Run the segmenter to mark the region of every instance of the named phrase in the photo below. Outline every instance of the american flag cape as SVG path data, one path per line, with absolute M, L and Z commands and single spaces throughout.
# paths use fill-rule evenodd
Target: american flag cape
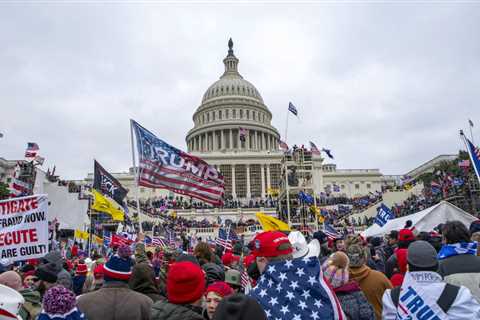
M 314 257 L 290 260 L 269 263 L 259 280 L 256 287 L 248 294 L 256 299 L 263 308 L 269 320 L 283 319 L 304 320 L 334 319 L 341 320 L 345 319 L 341 306 L 332 290 L 324 279 L 318 258 Z
M 315 155 L 320 155 L 321 153 L 317 146 L 311 141 L 310 140 L 310 145 L 311 153 Z
M 161 188 L 170 190 L 176 193 L 196 198 L 213 205 L 221 205 L 223 202 L 223 198 L 225 190 L 223 177 L 214 167 L 209 165 L 201 159 L 186 153 L 172 146 L 160 139 L 131 119 L 131 124 L 136 136 L 139 166 L 138 179 L 138 185 L 151 188 Z

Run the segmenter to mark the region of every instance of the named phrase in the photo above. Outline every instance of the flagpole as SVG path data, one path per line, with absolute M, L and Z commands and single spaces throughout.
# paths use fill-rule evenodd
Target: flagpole
M 284 152 L 284 156 L 285 162 L 284 160 L 285 168 L 285 189 L 286 193 L 287 211 L 287 221 L 289 226 L 291 226 L 290 215 L 289 191 L 288 178 L 288 171 L 287 158 L 288 148 L 287 146 L 287 151 Z M 288 145 L 288 141 L 287 137 L 288 133 L 288 123 L 290 111 L 287 107 L 287 109 L 286 122 L 284 142 Z
M 134 141 L 133 132 L 133 121 L 134 120 L 130 119 L 131 142 L 132 156 L 132 161 L 135 178 L 136 193 L 135 198 L 136 196 L 137 212 L 138 219 L 139 225 L 139 231 L 142 232 L 142 226 L 140 216 L 140 207 L 139 196 L 138 175 L 138 169 L 135 165 L 136 162 L 135 157 Z
M 472 127 L 473 127 L 471 120 L 469 120 L 469 127 L 471 139 L 472 143 L 475 145 L 474 139 L 472 131 Z

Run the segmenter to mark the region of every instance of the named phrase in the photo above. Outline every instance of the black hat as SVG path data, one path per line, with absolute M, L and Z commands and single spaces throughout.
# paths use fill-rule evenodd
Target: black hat
M 266 314 L 263 309 L 256 300 L 250 297 L 243 294 L 237 293 L 239 294 L 234 294 L 225 298 L 219 303 L 213 316 L 213 320 L 267 320 Z
M 57 281 L 57 273 L 56 267 L 54 263 L 47 263 L 39 266 L 38 267 L 35 273 L 35 276 L 39 279 L 49 283 L 56 283 Z

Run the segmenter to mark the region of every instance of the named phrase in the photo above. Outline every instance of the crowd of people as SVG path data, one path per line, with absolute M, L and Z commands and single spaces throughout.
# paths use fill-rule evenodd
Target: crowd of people
M 164 320 L 249 319 L 399 319 L 480 319 L 480 258 L 476 243 L 480 238 L 480 220 L 472 223 L 469 228 L 459 221 L 450 221 L 429 232 L 417 232 L 409 220 L 402 230 L 393 231 L 383 237 L 363 238 L 359 235 L 332 238 L 322 231 L 306 236 L 297 231 L 286 232 L 268 231 L 259 233 L 249 243 L 234 241 L 229 247 L 199 240 L 194 247 L 145 246 L 145 235 L 138 233 L 135 244 L 110 247 L 106 253 L 91 252 L 90 257 L 75 244 L 62 251 L 51 251 L 41 259 L 2 264 L 0 272 L 0 316 L 9 315 L 23 320 L 36 319 L 44 320 L 51 319 L 128 320 L 143 319 Z

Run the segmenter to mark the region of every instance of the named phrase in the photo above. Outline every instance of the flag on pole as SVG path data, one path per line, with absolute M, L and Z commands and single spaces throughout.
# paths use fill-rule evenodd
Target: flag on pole
M 145 187 L 154 188 L 161 188 L 170 190 L 176 193 L 196 198 L 213 205 L 222 205 L 225 189 L 223 176 L 213 166 L 208 165 L 204 160 L 186 153 L 168 144 L 160 139 L 133 120 L 130 120 L 136 136 L 138 157 L 139 161 L 138 184 Z
M 480 183 L 480 150 L 479 148 L 474 146 L 473 144 L 468 138 L 464 136 L 468 148 L 468 152 L 474 169 L 476 174 L 479 181 Z
M 279 143 L 279 145 L 280 149 L 284 151 L 284 152 L 288 151 L 289 147 L 288 146 L 284 141 L 280 140 Z
M 330 240 L 334 240 L 342 237 L 341 235 L 334 227 L 327 223 L 324 223 L 323 227 L 324 227 L 323 231 L 327 236 Z
M 377 215 L 375 219 L 375 223 L 379 225 L 381 227 L 383 227 L 389 220 L 394 218 L 394 214 L 393 213 L 386 205 L 382 203 L 377 209 Z
M 474 124 L 472 120 L 471 119 L 467 120 L 469 121 L 469 125 L 472 127 L 474 127 Z
M 322 148 L 322 151 L 326 153 L 329 158 L 334 159 L 333 155 L 332 154 L 330 149 Z
M 310 144 L 311 153 L 315 155 L 319 155 L 321 154 L 320 151 L 315 144 L 311 141 L 309 142 Z
M 278 219 L 265 214 L 260 212 L 259 211 L 256 215 L 257 219 L 262 226 L 264 232 L 265 231 L 276 231 L 274 230 L 283 231 L 289 231 L 291 230 L 288 224 Z
M 158 246 L 163 248 L 167 248 L 168 246 L 166 242 L 163 238 L 154 236 L 152 239 L 152 245 L 154 246 Z
M 289 103 L 288 110 L 296 116 L 298 116 L 298 111 L 296 107 L 290 102 Z
M 103 194 L 108 196 L 114 200 L 119 204 L 122 205 L 123 201 L 126 196 L 128 192 L 120 183 L 116 178 L 115 178 L 108 172 L 94 159 L 94 178 L 93 187 L 98 191 Z
M 117 204 L 112 200 L 103 195 L 94 189 L 92 189 L 93 200 L 93 204 L 91 205 L 91 209 L 99 212 L 103 212 L 111 215 L 113 220 L 118 221 L 124 221 L 124 212 L 120 209 L 118 204 Z
M 222 247 L 226 250 L 232 250 L 232 241 L 233 240 L 229 239 L 229 232 L 228 232 L 222 227 L 220 227 L 218 232 L 218 236 L 215 242 L 218 245 Z
M 37 157 L 39 151 L 39 147 L 37 143 L 32 142 L 28 142 L 27 145 L 27 147 L 25 153 L 25 158 L 26 158 L 30 160 L 36 159 L 34 158 Z
M 112 240 L 112 236 L 110 231 L 105 230 L 103 233 L 103 245 L 107 247 L 109 247 Z

